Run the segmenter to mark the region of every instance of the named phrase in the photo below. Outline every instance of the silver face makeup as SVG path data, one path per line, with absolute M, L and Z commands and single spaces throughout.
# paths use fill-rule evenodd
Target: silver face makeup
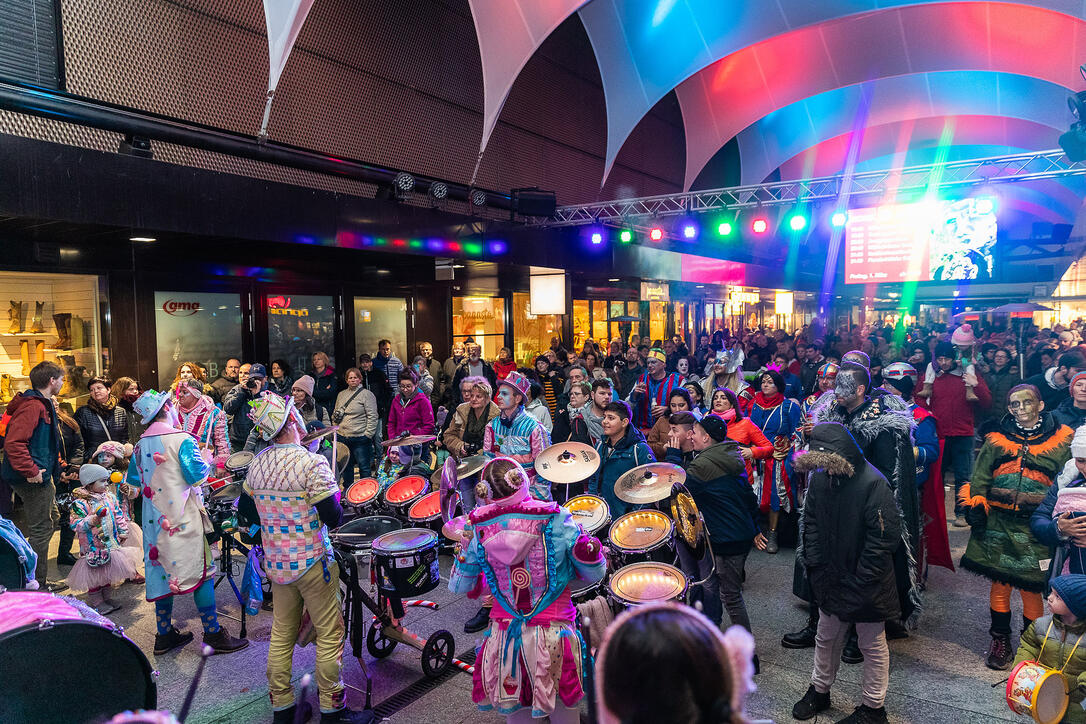
M 855 399 L 858 392 L 858 384 L 851 374 L 843 374 L 839 373 L 836 377 L 834 388 L 834 394 L 839 403 L 846 404 Z

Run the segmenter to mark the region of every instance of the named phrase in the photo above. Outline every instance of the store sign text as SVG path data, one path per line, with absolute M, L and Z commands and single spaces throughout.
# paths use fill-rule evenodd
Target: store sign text
M 166 300 L 162 306 L 162 310 L 167 314 L 180 317 L 191 316 L 201 311 L 201 307 L 200 302 L 196 301 L 192 302 L 187 302 L 171 300 Z
M 279 315 L 288 316 L 305 317 L 309 316 L 309 310 L 305 308 L 301 309 L 276 308 L 272 307 L 268 309 L 269 315 Z

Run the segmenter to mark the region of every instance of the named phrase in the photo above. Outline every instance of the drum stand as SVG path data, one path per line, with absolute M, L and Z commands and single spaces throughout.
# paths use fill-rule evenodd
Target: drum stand
M 246 619 L 246 608 L 243 598 L 234 578 L 232 568 L 232 550 L 237 547 L 243 558 L 247 558 L 251 548 L 236 540 L 233 533 L 223 530 L 220 541 L 221 547 L 221 553 L 219 561 L 221 572 L 217 576 L 212 588 L 218 588 L 224 579 L 229 583 L 239 604 L 240 610 L 240 619 L 221 612 L 218 614 L 227 618 L 240 622 L 240 638 L 246 638 L 247 634 Z

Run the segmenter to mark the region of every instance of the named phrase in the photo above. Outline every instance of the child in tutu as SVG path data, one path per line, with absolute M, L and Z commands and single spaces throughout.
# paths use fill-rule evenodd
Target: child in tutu
M 111 601 L 110 592 L 113 585 L 141 575 L 134 556 L 120 546 L 127 538 L 131 527 L 121 508 L 117 498 L 110 488 L 110 472 L 98 464 L 83 464 L 79 471 L 80 488 L 75 491 L 70 514 L 70 524 L 80 544 L 81 554 L 68 576 L 67 583 L 73 591 L 87 591 L 89 603 L 103 616 L 115 611 L 121 606 Z
M 142 531 L 139 525 L 130 525 L 135 521 L 134 512 L 135 507 L 133 501 L 139 497 L 140 491 L 133 486 L 121 482 L 116 484 L 115 493 L 124 516 L 130 524 L 128 537 L 121 546 L 130 550 L 136 561 L 137 567 L 142 568 L 143 560 L 143 540 Z M 132 451 L 132 445 L 107 440 L 100 445 L 94 455 L 93 461 L 110 471 L 120 473 L 122 481 L 127 471 L 129 461 Z M 144 580 L 142 575 L 135 578 L 130 582 L 142 583 Z M 116 477 L 111 475 L 111 482 Z

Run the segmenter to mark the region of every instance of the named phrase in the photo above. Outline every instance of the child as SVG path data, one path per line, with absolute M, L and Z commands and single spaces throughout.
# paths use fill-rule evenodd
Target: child
M 122 480 L 127 471 L 129 461 L 132 451 L 132 445 L 111 441 L 101 443 L 95 452 L 93 461 L 108 470 L 119 472 Z M 140 491 L 127 483 L 118 483 L 115 493 L 125 518 L 131 523 L 135 520 L 133 500 L 139 497 Z M 131 549 L 137 559 L 137 565 L 142 565 L 143 549 L 143 540 L 142 531 L 139 525 L 130 525 L 129 535 L 122 547 Z M 144 579 L 140 576 L 132 582 L 142 583 Z
M 109 490 L 110 472 L 98 464 L 83 464 L 79 471 L 80 488 L 75 491 L 70 514 L 70 524 L 80 544 L 81 554 L 68 576 L 67 583 L 73 591 L 87 591 L 89 603 L 103 616 L 116 611 L 120 606 L 111 600 L 110 593 L 112 585 L 141 576 L 132 556 L 121 548 L 121 543 L 128 538 L 130 526 L 115 495 Z
M 966 399 L 970 402 L 977 402 L 978 398 L 970 381 L 976 379 L 976 370 L 974 362 L 975 337 L 970 324 L 963 324 L 955 330 L 951 337 L 951 343 L 955 348 L 955 360 L 959 364 L 948 373 L 963 376 L 966 380 Z M 936 363 L 934 360 L 928 364 L 922 389 L 916 396 L 929 399 L 937 372 Z
M 408 474 L 407 465 L 411 460 L 410 447 L 391 446 L 384 459 L 378 466 L 376 478 L 379 485 L 379 496 L 382 496 L 389 486 L 398 479 Z
M 1012 668 L 1024 661 L 1035 661 L 1048 668 L 1062 671 L 1069 694 L 1070 704 L 1061 722 L 1081 722 L 1086 721 L 1082 703 L 1086 695 L 1086 646 L 1079 645 L 1086 632 L 1086 575 L 1066 574 L 1052 579 L 1048 602 L 1052 613 L 1037 619 L 1023 632 Z

